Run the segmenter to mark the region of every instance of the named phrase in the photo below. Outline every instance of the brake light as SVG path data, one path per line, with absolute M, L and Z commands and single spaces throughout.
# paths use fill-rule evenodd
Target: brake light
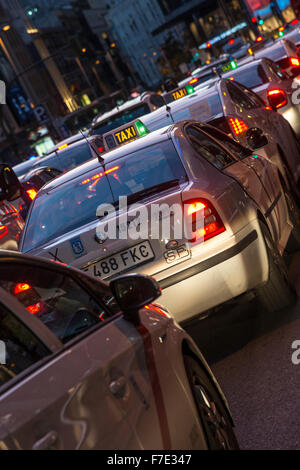
M 190 241 L 205 241 L 225 231 L 225 227 L 221 219 L 216 210 L 210 202 L 206 200 L 200 199 L 199 200 L 189 201 L 184 204 L 188 220 L 187 221 L 189 230 L 192 236 Z
M 292 57 L 291 59 L 290 57 L 290 62 L 292 66 L 299 67 L 300 67 L 300 62 L 298 58 L 296 58 Z
M 193 85 L 199 81 L 199 79 L 195 77 L 196 78 L 191 79 L 188 83 L 189 85 Z
M 268 90 L 268 98 L 270 105 L 274 108 L 278 109 L 284 106 L 288 103 L 286 93 L 285 94 L 284 90 L 278 89 Z
M 14 294 L 16 295 L 20 293 L 31 289 L 31 286 L 29 284 L 25 283 L 19 283 L 15 286 L 14 290 Z
M 37 191 L 34 189 L 28 189 L 30 190 L 26 190 L 26 192 L 32 201 L 33 200 L 34 200 L 37 194 Z
M 148 310 L 153 310 L 160 314 L 161 315 L 166 316 L 164 317 L 168 317 L 168 316 L 163 310 L 156 306 L 152 304 L 150 305 L 146 305 L 144 308 Z
M 7 226 L 3 225 L 1 225 L 0 228 L 0 239 L 4 237 L 4 236 L 8 234 L 8 231 Z
M 189 214 L 187 215 L 192 215 L 197 212 L 206 208 L 206 205 L 201 202 L 197 201 L 198 202 L 191 203 L 189 204 L 187 213 Z
M 31 306 L 26 307 L 29 313 L 34 314 L 32 315 L 39 313 L 41 310 L 41 304 L 39 303 L 37 303 Z
M 236 118 L 229 118 L 229 122 L 233 131 L 234 134 L 237 135 L 241 134 L 249 129 L 246 123 L 240 119 Z
M 298 19 L 294 19 L 293 22 L 292 20 L 290 24 L 293 25 L 298 24 L 299 20 Z

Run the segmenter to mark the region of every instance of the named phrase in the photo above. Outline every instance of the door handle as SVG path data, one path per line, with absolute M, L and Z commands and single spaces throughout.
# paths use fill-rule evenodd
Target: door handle
M 40 439 L 41 440 L 36 441 L 32 448 L 32 450 L 50 450 L 57 440 L 58 438 L 58 434 L 54 431 L 50 431 L 50 432 Z
M 117 379 L 113 381 L 109 384 L 109 389 L 112 394 L 118 398 L 123 398 L 125 394 L 126 390 L 126 385 L 127 381 L 125 377 L 123 376 L 122 376 Z

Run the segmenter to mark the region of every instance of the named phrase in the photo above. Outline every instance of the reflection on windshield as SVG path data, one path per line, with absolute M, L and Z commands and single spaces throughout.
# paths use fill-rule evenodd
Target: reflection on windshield
M 149 194 L 148 189 L 156 187 L 156 193 L 167 188 L 169 185 L 163 183 L 173 183 L 186 180 L 186 174 L 180 159 L 172 142 L 168 140 L 147 148 L 147 159 L 144 148 L 110 164 L 104 168 L 100 165 L 95 169 L 72 180 L 47 194 L 41 194 L 35 201 L 29 217 L 23 243 L 23 251 L 28 251 L 73 230 L 80 228 L 89 223 L 97 220 L 96 214 L 98 206 L 107 203 L 117 206 L 120 196 L 127 196 L 132 200 L 134 195 L 138 195 L 137 201 Z

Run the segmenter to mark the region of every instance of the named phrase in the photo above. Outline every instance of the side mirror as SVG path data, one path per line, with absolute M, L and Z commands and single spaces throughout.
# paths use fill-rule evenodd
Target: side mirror
M 21 196 L 22 192 L 22 188 L 18 178 L 12 168 L 8 165 L 0 164 L 0 200 L 4 200 L 13 201 L 17 199 Z
M 127 318 L 135 323 L 139 323 L 139 310 L 147 305 L 152 303 L 159 297 L 161 296 L 161 289 L 157 281 L 153 278 L 146 275 L 130 274 L 111 280 L 110 287 L 119 305 Z
M 268 140 L 261 129 L 257 128 L 252 128 L 248 130 L 246 134 L 248 147 L 252 150 L 256 150 L 268 144 Z

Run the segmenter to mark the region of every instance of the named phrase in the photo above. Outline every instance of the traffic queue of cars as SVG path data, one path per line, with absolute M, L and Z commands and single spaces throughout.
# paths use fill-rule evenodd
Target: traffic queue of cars
M 255 58 L 230 70 L 222 62 L 224 77 L 212 76 L 195 89 L 190 83 L 163 95 L 148 93 L 94 120 L 90 134 L 76 142 L 64 143 L 50 155 L 25 168 L 16 168 L 23 180 L 21 184 L 8 164 L 0 168 L 0 205 L 18 204 L 27 183 L 37 186 L 31 202 L 25 224 L 14 208 L 14 245 L 6 245 L 0 229 L 0 248 L 19 249 L 20 253 L 0 251 L 0 327 L 6 348 L 5 361 L 0 359 L 0 440 L 2 448 L 43 449 L 238 449 L 228 404 L 213 375 L 194 342 L 180 326 L 216 307 L 249 292 L 254 293 L 269 311 L 280 310 L 293 302 L 295 294 L 290 284 L 283 256 L 291 239 L 300 247 L 299 183 L 300 163 L 298 123 L 293 102 L 269 92 L 277 88 L 288 95 L 292 70 L 283 71 L 269 59 Z M 256 76 L 269 77 L 268 82 L 243 84 L 238 75 L 251 79 Z

